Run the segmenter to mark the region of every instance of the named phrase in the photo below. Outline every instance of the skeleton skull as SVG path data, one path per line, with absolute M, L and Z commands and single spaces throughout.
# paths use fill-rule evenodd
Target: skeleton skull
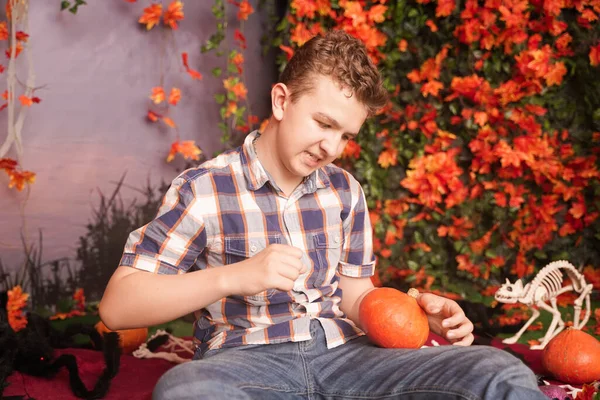
M 521 280 L 517 280 L 514 284 L 510 283 L 507 278 L 506 281 L 496 292 L 494 297 L 498 301 L 502 303 L 513 304 L 517 302 L 524 294 L 523 285 Z

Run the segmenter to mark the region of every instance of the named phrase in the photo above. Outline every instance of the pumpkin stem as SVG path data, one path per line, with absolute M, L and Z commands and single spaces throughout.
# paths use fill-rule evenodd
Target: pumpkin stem
M 407 294 L 415 299 L 417 299 L 418 295 L 419 295 L 419 291 L 418 290 L 414 288 L 410 288 L 407 292 Z

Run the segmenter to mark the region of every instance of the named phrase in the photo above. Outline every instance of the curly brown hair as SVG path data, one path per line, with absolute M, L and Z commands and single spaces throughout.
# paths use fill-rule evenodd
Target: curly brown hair
M 296 101 L 299 97 L 313 89 L 313 78 L 316 73 L 330 77 L 344 88 L 350 89 L 360 102 L 365 105 L 370 116 L 386 105 L 388 98 L 388 93 L 383 87 L 380 73 L 369 57 L 365 45 L 358 39 L 351 36 L 343 31 L 331 31 L 322 36 L 315 36 L 304 45 L 298 48 L 280 76 L 280 82 L 285 84 L 291 91 L 292 101 Z

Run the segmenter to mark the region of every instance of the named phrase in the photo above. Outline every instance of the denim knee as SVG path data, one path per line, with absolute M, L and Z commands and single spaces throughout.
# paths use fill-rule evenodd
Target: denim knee
M 213 376 L 197 376 L 191 363 L 185 363 L 174 367 L 169 370 L 160 378 L 153 391 L 152 400 L 159 400 L 216 399 L 250 400 L 250 397 L 241 390 L 227 382 L 219 381 L 217 377 Z

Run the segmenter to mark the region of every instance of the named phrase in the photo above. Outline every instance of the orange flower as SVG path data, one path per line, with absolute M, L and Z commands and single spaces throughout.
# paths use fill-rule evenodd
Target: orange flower
M 27 323 L 26 317 L 23 313 L 23 309 L 26 305 L 30 294 L 23 293 L 21 286 L 17 285 L 7 292 L 8 297 L 6 306 L 9 324 L 14 331 L 17 332 L 26 327 Z
M 228 104 L 224 115 L 226 118 L 237 112 L 238 109 L 237 104 L 236 102 L 230 101 Z
M 427 20 L 425 24 L 429 27 L 432 32 L 436 32 L 438 31 L 438 27 L 437 26 L 433 20 L 429 19 L 430 20 Z
M 300 46 L 304 44 L 314 36 L 307 28 L 305 24 L 299 22 L 291 29 L 291 33 L 290 40 Z
M 438 4 L 436 8 L 436 17 L 440 18 L 441 17 L 446 17 L 450 15 L 451 15 L 454 10 L 456 5 L 454 0 L 438 0 Z
M 177 141 L 172 143 L 170 151 L 166 161 L 171 162 L 174 158 L 177 153 L 181 154 L 185 159 L 191 159 L 197 161 L 199 160 L 199 155 L 201 154 L 201 150 L 195 145 L 195 141 L 185 141 L 181 142 Z
M 315 15 L 317 11 L 317 3 L 313 0 L 292 0 L 291 5 L 290 3 L 291 8 L 295 10 L 295 15 L 299 18 L 307 17 L 310 19 L 314 19 Z
M 342 154 L 342 158 L 351 158 L 358 159 L 360 155 L 361 149 L 360 145 L 353 140 L 349 141 L 348 141 L 347 145 L 346 145 Z
M 368 13 L 368 17 L 369 21 L 376 23 L 380 23 L 384 21 L 385 19 L 385 14 L 387 10 L 387 6 L 385 6 L 380 4 L 374 6 L 369 9 Z
M 164 14 L 163 18 L 163 22 L 170 27 L 175 30 L 178 28 L 177 22 L 184 19 L 183 5 L 182 1 L 174 0 L 169 5 L 166 12 Z
M 378 159 L 378 163 L 381 167 L 386 169 L 390 166 L 393 166 L 397 164 L 397 151 L 395 148 L 391 148 L 381 152 Z
M 239 4 L 239 10 L 237 16 L 238 20 L 247 20 L 249 15 L 251 15 L 254 11 L 254 10 L 248 0 L 242 0 Z
M 404 52 L 407 50 L 408 44 L 406 40 L 405 39 L 401 39 L 398 43 L 398 49 L 400 52 Z
M 173 89 L 172 87 L 169 97 L 168 102 L 173 105 L 177 105 L 181 98 L 181 93 L 180 89 L 174 87 Z
M 556 62 L 550 69 L 548 73 L 544 77 L 548 86 L 557 85 L 561 85 L 563 78 L 567 72 L 566 68 L 563 62 Z
M 421 87 L 421 92 L 424 97 L 425 97 L 429 96 L 427 95 L 438 96 L 440 90 L 444 87 L 443 83 L 440 82 L 435 80 L 432 80 L 422 85 L 424 86 Z
M 16 170 L 8 173 L 10 178 L 9 182 L 8 187 L 11 188 L 15 187 L 18 191 L 23 191 L 25 184 L 33 184 L 35 181 L 36 174 L 30 171 L 24 171 L 20 172 Z
M 151 6 L 144 8 L 144 14 L 139 18 L 138 22 L 142 24 L 146 24 L 146 29 L 149 30 L 159 23 L 162 12 L 162 4 L 158 3 L 151 4 Z
M 159 86 L 157 87 L 152 88 L 152 93 L 149 97 L 154 103 L 155 104 L 159 104 L 164 101 L 165 101 L 165 93 L 163 87 Z
M 244 58 L 243 54 L 238 52 L 234 51 L 234 53 L 232 57 L 231 56 L 231 61 L 236 67 L 239 73 L 241 74 L 243 70 L 242 66 L 244 62 Z

